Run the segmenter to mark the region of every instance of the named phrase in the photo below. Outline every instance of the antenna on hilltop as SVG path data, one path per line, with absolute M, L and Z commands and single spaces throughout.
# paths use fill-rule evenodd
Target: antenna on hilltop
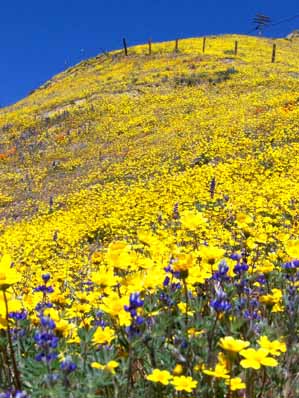
M 262 36 L 263 29 L 269 25 L 271 24 L 271 18 L 268 16 L 257 13 L 255 17 L 253 18 L 253 22 L 256 26 L 255 30 L 257 30 L 260 36 L 261 34 Z

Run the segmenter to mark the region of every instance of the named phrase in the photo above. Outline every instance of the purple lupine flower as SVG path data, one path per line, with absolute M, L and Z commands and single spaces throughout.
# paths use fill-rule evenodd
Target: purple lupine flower
M 51 277 L 52 276 L 48 273 L 44 274 L 42 274 L 42 278 L 45 284 L 47 284 L 48 280 L 49 281 Z
M 218 271 L 217 271 L 213 274 L 212 279 L 219 281 L 225 281 L 229 280 L 229 278 L 227 274 L 229 270 L 229 268 L 226 263 L 225 261 L 221 261 L 218 267 Z
M 246 272 L 248 269 L 249 268 L 247 264 L 245 263 L 237 263 L 233 269 L 233 271 L 237 274 L 241 274 L 242 272 Z
M 213 199 L 215 194 L 216 184 L 216 179 L 213 175 L 211 182 L 210 181 L 210 186 L 209 190 L 211 199 Z
M 69 359 L 67 358 L 60 364 L 60 368 L 67 374 L 68 374 L 76 370 L 77 369 L 77 365 Z
M 177 203 L 179 202 L 175 203 L 173 210 L 173 218 L 174 220 L 178 220 L 180 218 L 179 209 L 179 203 Z

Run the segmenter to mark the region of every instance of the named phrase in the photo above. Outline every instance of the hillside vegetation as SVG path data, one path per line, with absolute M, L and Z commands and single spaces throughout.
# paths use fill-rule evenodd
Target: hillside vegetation
M 205 53 L 202 52 L 202 38 L 179 40 L 179 52 L 174 52 L 174 42 L 153 43 L 151 56 L 146 45 L 131 47 L 127 58 L 121 50 L 103 54 L 83 62 L 54 77 L 15 105 L 0 110 L 0 251 L 3 269 L 13 260 L 13 269 L 20 277 L 9 283 L 0 285 L 11 303 L 10 312 L 26 314 L 26 319 L 15 319 L 12 324 L 17 332 L 24 329 L 28 337 L 26 358 L 21 355 L 22 347 L 16 345 L 23 389 L 34 397 L 130 397 L 180 397 L 184 396 L 221 397 L 295 397 L 299 395 L 296 366 L 298 359 L 298 304 L 297 294 L 299 255 L 299 163 L 299 40 L 277 39 L 276 61 L 271 63 L 272 40 L 247 36 L 225 35 L 207 38 Z M 59 337 L 58 349 L 60 359 L 33 361 L 40 343 L 31 336 L 43 328 Z M 63 369 L 65 378 L 62 383 L 44 378 L 43 364 L 48 376 L 56 373 L 62 360 L 76 363 L 78 376 Z M 9 378 L 9 362 L 0 373 L 0 387 L 19 389 L 14 368 Z M 274 358 L 258 362 L 261 370 L 247 363 L 249 351 L 259 347 Z M 5 335 L 8 324 L 5 302 L 0 297 L 0 327 Z M 219 340 L 233 335 L 233 350 Z M 262 343 L 268 337 L 277 348 Z M 5 361 L 5 350 L 0 348 L 0 361 Z M 238 40 L 238 54 L 234 55 L 234 40 Z M 109 369 L 108 360 L 119 364 Z M 158 369 L 171 373 L 159 376 Z M 43 387 L 46 395 L 38 395 Z M 51 319 L 56 327 L 48 326 Z

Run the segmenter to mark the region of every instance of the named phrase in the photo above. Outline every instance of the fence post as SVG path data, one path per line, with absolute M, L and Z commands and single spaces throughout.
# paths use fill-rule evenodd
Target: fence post
M 273 64 L 275 62 L 276 54 L 276 43 L 273 44 L 272 53 L 272 60 L 271 60 Z
M 178 38 L 176 38 L 175 41 L 175 52 L 178 52 Z
M 203 40 L 202 52 L 205 53 L 206 41 L 206 37 L 204 37 Z
M 149 55 L 153 54 L 152 53 L 152 44 L 151 37 L 148 41 L 149 51 Z
M 235 41 L 234 54 L 236 56 L 237 56 L 238 50 L 238 41 Z
M 125 56 L 128 56 L 128 53 L 126 40 L 127 39 L 123 38 L 123 44 L 124 48 Z

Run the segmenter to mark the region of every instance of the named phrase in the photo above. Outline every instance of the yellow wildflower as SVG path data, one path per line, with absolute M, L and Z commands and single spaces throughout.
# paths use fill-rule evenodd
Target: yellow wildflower
M 182 226 L 188 229 L 193 231 L 199 228 L 200 227 L 206 226 L 206 224 L 207 220 L 203 217 L 201 213 L 197 211 L 184 211 L 180 216 L 180 220 L 182 224 Z
M 228 351 L 235 352 L 239 352 L 250 345 L 250 342 L 237 339 L 235 339 L 231 336 L 227 336 L 222 338 L 221 338 L 219 342 L 219 346 L 224 349 Z
M 175 259 L 173 263 L 173 267 L 174 271 L 186 271 L 194 266 L 194 258 L 192 254 L 190 253 L 178 252 L 180 253 L 176 253 L 174 256 Z
M 112 360 L 105 364 L 101 364 L 98 362 L 93 362 L 91 363 L 91 367 L 97 369 L 109 372 L 114 375 L 116 373 L 115 370 L 119 365 L 119 363 L 113 360 Z
M 186 314 L 187 307 L 186 303 L 182 302 L 178 303 L 177 305 L 180 311 L 184 314 Z M 188 312 L 187 310 L 187 315 L 192 316 L 193 316 L 194 312 L 194 311 L 189 310 Z
M 209 370 L 204 368 L 206 367 L 203 367 L 203 373 L 208 375 L 211 376 L 218 378 L 228 379 L 229 378 L 229 374 L 228 369 L 224 366 L 220 364 L 216 364 L 215 369 L 213 370 Z
M 189 328 L 187 331 L 189 337 L 195 337 L 204 333 L 206 332 L 203 330 L 197 330 L 194 328 Z
M 225 251 L 225 250 L 212 246 L 202 246 L 199 250 L 198 252 L 203 261 L 208 263 L 212 265 L 213 264 L 218 260 L 219 260 L 224 257 Z
M 245 358 L 240 363 L 243 368 L 252 368 L 256 370 L 260 369 L 261 365 L 267 366 L 274 367 L 278 365 L 277 361 L 274 358 L 268 357 L 269 351 L 263 348 L 260 348 L 256 350 L 252 348 L 248 348 L 250 349 L 242 350 L 239 354 Z
M 262 303 L 273 305 L 272 312 L 279 312 L 283 311 L 282 298 L 282 292 L 280 289 L 274 288 L 271 290 L 272 294 L 262 295 L 259 300 Z
M 176 364 L 175 368 L 173 370 L 173 374 L 176 375 L 181 375 L 183 372 L 183 366 L 180 364 Z
M 173 378 L 169 371 L 165 370 L 154 369 L 152 373 L 146 377 L 147 379 L 148 380 L 154 382 L 158 382 L 164 385 L 168 385 L 171 379 Z
M 284 243 L 285 249 L 288 255 L 293 259 L 299 259 L 299 240 L 289 240 Z
M 241 390 L 246 388 L 246 384 L 244 383 L 240 377 L 235 377 L 230 379 L 229 379 L 225 381 L 225 384 L 228 385 L 231 391 Z
M 188 376 L 175 376 L 174 378 L 173 376 L 173 380 L 171 383 L 174 387 L 176 391 L 185 391 L 190 393 L 191 391 L 195 389 L 198 383 L 196 380 L 192 379 L 192 377 Z
M 5 290 L 8 288 L 12 285 L 20 281 L 21 277 L 21 276 L 12 265 L 12 260 L 10 256 L 8 255 L 4 255 L 1 260 L 0 263 L 0 290 Z
M 98 327 L 96 330 L 93 336 L 93 343 L 97 345 L 98 344 L 110 344 L 112 340 L 114 340 L 116 336 L 115 335 L 115 331 L 108 326 L 104 327 L 106 328 Z
M 282 353 L 286 352 L 286 345 L 285 343 L 278 340 L 276 340 L 270 341 L 267 336 L 261 336 L 258 342 L 261 347 L 269 351 L 270 354 L 274 356 L 278 356 Z

